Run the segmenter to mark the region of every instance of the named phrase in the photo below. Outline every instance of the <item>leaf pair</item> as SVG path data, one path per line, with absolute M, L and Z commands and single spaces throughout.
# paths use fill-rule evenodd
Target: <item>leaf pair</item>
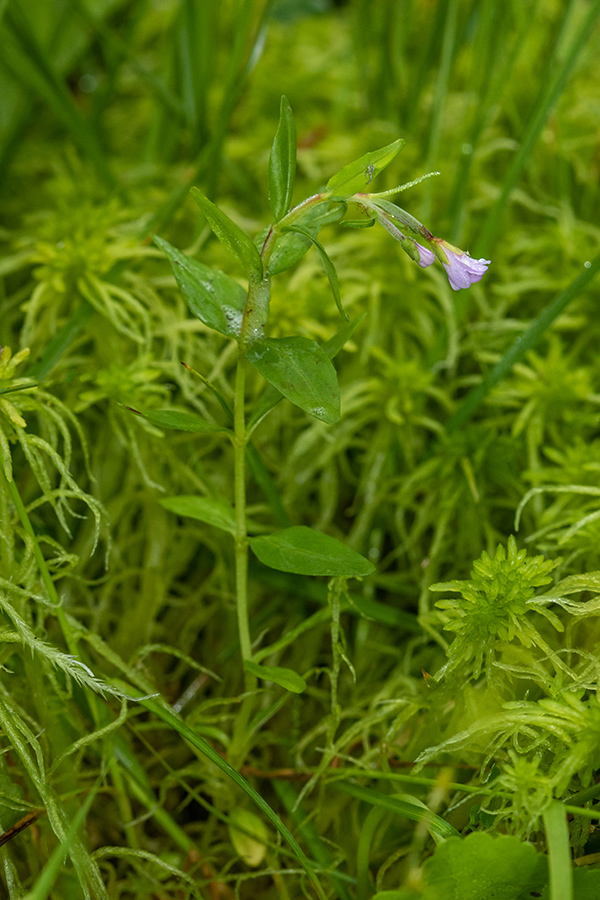
M 373 564 L 337 539 L 304 526 L 294 526 L 249 539 L 249 545 L 259 560 L 270 568 L 289 573 L 314 576 L 325 576 L 364 577 L 375 571 Z M 234 535 L 235 531 L 235 519 L 233 509 L 225 503 L 213 498 L 193 496 L 177 496 L 161 499 L 161 505 L 177 515 L 193 518 Z

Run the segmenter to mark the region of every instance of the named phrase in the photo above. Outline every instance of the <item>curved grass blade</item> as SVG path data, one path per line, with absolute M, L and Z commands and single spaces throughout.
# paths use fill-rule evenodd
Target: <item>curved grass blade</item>
M 377 791 L 344 782 L 335 782 L 332 786 L 349 794 L 355 798 L 406 817 L 418 822 L 424 821 L 430 832 L 434 833 L 440 838 L 446 840 L 451 837 L 461 838 L 460 833 L 442 818 L 434 814 L 425 807 L 399 799 Z
M 318 251 L 330 285 L 335 301 L 337 307 L 342 317 L 349 321 L 349 317 L 345 312 L 342 305 L 341 299 L 339 279 L 334 265 L 320 241 L 307 230 L 297 225 L 282 228 L 283 232 L 294 232 L 304 236 L 309 239 Z
M 329 879 L 336 882 L 336 889 L 338 900 L 352 900 L 344 882 L 346 880 L 351 883 L 354 879 L 335 870 L 335 861 L 327 845 L 322 839 L 317 830 L 313 821 L 298 803 L 298 796 L 291 784 L 287 782 L 273 779 L 272 786 L 279 798 L 282 802 L 300 834 L 309 848 L 313 857 L 325 870 Z
M 101 784 L 97 783 L 91 790 L 82 806 L 78 812 L 60 844 L 56 847 L 33 888 L 26 896 L 26 900 L 46 900 L 52 890 L 54 884 L 60 873 L 70 848 L 77 838 L 77 834 L 84 821 Z
M 446 430 L 449 434 L 461 427 L 473 414 L 493 388 L 506 377 L 515 364 L 523 358 L 527 352 L 538 344 L 544 333 L 558 316 L 574 298 L 578 296 L 594 277 L 600 268 L 600 255 L 598 255 L 586 270 L 580 273 L 568 287 L 545 308 L 520 337 L 516 339 L 509 349 L 478 386 L 472 389 L 459 407 L 446 424 Z
M 567 51 L 563 54 L 562 49 L 557 49 L 555 56 L 556 67 L 553 78 L 528 119 L 529 124 L 520 140 L 520 145 L 506 176 L 499 196 L 482 228 L 473 253 L 475 257 L 486 256 L 495 239 L 506 204 L 537 141 L 552 110 L 558 101 L 589 38 L 600 14 L 600 0 L 596 0 L 588 8 L 587 14 L 583 19 Z
M 155 700 L 142 697 L 138 694 L 137 701 L 175 731 L 185 740 L 198 750 L 212 762 L 239 787 L 243 790 L 265 815 L 288 844 L 312 883 L 320 899 L 327 900 L 325 893 L 310 862 L 289 830 L 270 806 L 242 776 L 201 737 L 189 728 L 186 724 L 167 708 Z M 135 697 L 135 692 L 128 686 L 128 693 Z

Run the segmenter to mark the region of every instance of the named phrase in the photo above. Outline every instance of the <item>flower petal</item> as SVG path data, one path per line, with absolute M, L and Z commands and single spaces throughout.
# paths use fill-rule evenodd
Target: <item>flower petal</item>
M 418 265 L 424 268 L 434 263 L 436 258 L 435 254 L 429 249 L 423 246 L 418 243 L 415 243 L 419 253 L 419 257 Z
M 467 288 L 472 284 L 481 280 L 491 262 L 490 260 L 482 259 L 476 260 L 472 258 L 466 253 L 458 253 L 451 251 L 446 247 L 446 254 L 448 258 L 448 263 L 443 263 L 446 270 L 451 287 L 455 290 Z

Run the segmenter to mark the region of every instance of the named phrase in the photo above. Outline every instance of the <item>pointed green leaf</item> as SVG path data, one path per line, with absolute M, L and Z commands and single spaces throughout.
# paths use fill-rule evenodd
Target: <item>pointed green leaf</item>
M 334 265 L 321 243 L 306 229 L 298 225 L 294 225 L 284 229 L 284 232 L 294 232 L 304 236 L 312 242 L 318 251 L 329 282 L 338 310 L 342 316 L 348 321 L 349 319 L 342 306 L 340 291 L 339 279 Z
M 378 150 L 367 153 L 345 167 L 331 178 L 327 184 L 326 191 L 334 197 L 342 199 L 349 197 L 358 192 L 364 192 L 368 190 L 373 179 L 391 162 L 404 146 L 404 140 L 400 139 Z
M 340 398 L 336 372 L 331 362 L 321 347 L 315 342 L 303 337 L 291 337 L 277 339 L 259 338 L 247 346 L 247 359 L 267 381 L 275 387 L 289 400 L 312 415 L 328 424 L 332 424 L 338 421 L 340 416 Z
M 275 683 L 289 691 L 296 693 L 301 693 L 306 689 L 307 685 L 305 680 L 293 670 L 284 667 L 268 666 L 263 666 L 248 660 L 244 660 L 244 668 L 250 673 L 263 680 L 270 681 Z
M 262 281 L 263 273 L 262 261 L 258 251 L 250 237 L 232 220 L 197 188 L 193 186 L 191 193 L 194 199 L 204 214 L 211 228 L 217 237 L 236 257 L 243 267 L 247 275 Z
M 226 428 L 207 421 L 196 415 L 177 410 L 161 410 L 141 411 L 128 407 L 127 409 L 141 416 L 158 427 L 195 433 L 232 433 Z
M 353 229 L 363 229 L 373 227 L 377 221 L 375 217 L 370 218 L 366 218 L 353 220 L 345 220 L 341 223 L 342 227 Z
M 336 201 L 332 203 L 323 202 L 312 208 L 295 223 L 307 231 L 309 238 L 305 234 L 283 233 L 278 239 L 273 253 L 267 267 L 267 275 L 272 276 L 278 274 L 289 268 L 301 259 L 310 248 L 312 237 L 316 237 L 323 226 L 336 223 L 344 216 L 348 206 L 342 201 Z M 268 232 L 268 228 L 261 235 L 261 247 Z
M 274 218 L 276 222 L 285 216 L 290 207 L 295 177 L 296 161 L 296 129 L 292 111 L 286 97 L 282 95 L 280 109 L 280 120 L 273 144 L 269 161 L 268 173 L 269 201 Z
M 178 286 L 191 312 L 206 325 L 226 336 L 238 337 L 240 332 L 243 312 L 246 300 L 246 292 L 242 286 L 228 276 L 218 270 L 210 268 L 182 253 L 163 239 L 156 236 L 152 239 L 170 260 Z
M 323 345 L 322 349 L 329 358 L 333 359 L 350 338 L 359 325 L 363 322 L 366 317 L 366 312 L 360 315 L 350 322 L 344 324 L 340 330 L 328 341 Z M 254 426 L 282 399 L 282 393 L 271 385 L 261 395 L 255 405 L 248 424 L 251 429 Z
M 294 526 L 271 534 L 250 539 L 250 547 L 261 562 L 273 569 L 296 574 L 335 576 L 367 576 L 376 570 L 373 564 L 346 545 L 334 538 L 304 526 Z
M 162 499 L 159 501 L 164 508 L 180 516 L 193 518 L 235 535 L 236 526 L 234 509 L 221 501 L 211 498 L 195 496 L 177 496 Z
M 278 238 L 276 246 L 267 267 L 267 273 L 271 276 L 281 273 L 297 263 L 304 256 L 311 246 L 311 241 L 303 235 L 288 233 L 284 233 Z

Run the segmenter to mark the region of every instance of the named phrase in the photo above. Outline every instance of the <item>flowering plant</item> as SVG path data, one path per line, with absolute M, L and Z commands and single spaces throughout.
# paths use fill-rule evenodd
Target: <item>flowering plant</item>
M 247 291 L 230 277 L 188 257 L 160 237 L 154 240 L 172 262 L 177 283 L 193 314 L 206 325 L 238 343 L 233 409 L 222 395 L 218 395 L 228 421 L 220 425 L 179 410 L 156 410 L 139 413 L 157 426 L 220 435 L 230 440 L 235 451 L 234 510 L 223 502 L 204 497 L 174 497 L 161 501 L 169 511 L 192 517 L 231 533 L 234 542 L 238 623 L 241 652 L 248 690 L 253 689 L 257 677 L 273 681 L 296 693 L 306 689 L 306 680 L 290 669 L 259 664 L 271 650 L 253 647 L 248 613 L 247 590 L 248 557 L 250 549 L 263 565 L 286 572 L 304 575 L 323 575 L 334 578 L 364 577 L 375 571 L 372 563 L 336 539 L 303 526 L 286 527 L 264 535 L 250 536 L 246 512 L 246 463 L 252 466 L 251 434 L 283 396 L 325 424 L 333 424 L 340 419 L 340 396 L 336 373 L 331 360 L 349 338 L 360 320 L 346 322 L 338 334 L 324 346 L 301 336 L 270 338 L 264 335 L 269 314 L 271 278 L 295 264 L 313 245 L 318 251 L 340 313 L 345 318 L 336 268 L 317 237 L 322 225 L 343 219 L 351 203 L 367 215 L 359 221 L 346 220 L 344 224 L 359 227 L 380 222 L 422 268 L 438 260 L 445 266 L 452 287 L 459 290 L 481 279 L 490 261 L 471 259 L 466 253 L 436 237 L 417 220 L 385 198 L 411 185 L 405 185 L 380 194 L 364 193 L 372 181 L 397 155 L 405 142 L 397 140 L 350 163 L 329 179 L 325 189 L 291 208 L 296 162 L 296 133 L 291 107 L 282 97 L 279 125 L 269 158 L 268 183 L 273 222 L 255 241 L 195 187 L 191 191 L 213 232 L 243 267 L 248 281 Z M 270 384 L 248 417 L 244 384 L 248 363 Z

